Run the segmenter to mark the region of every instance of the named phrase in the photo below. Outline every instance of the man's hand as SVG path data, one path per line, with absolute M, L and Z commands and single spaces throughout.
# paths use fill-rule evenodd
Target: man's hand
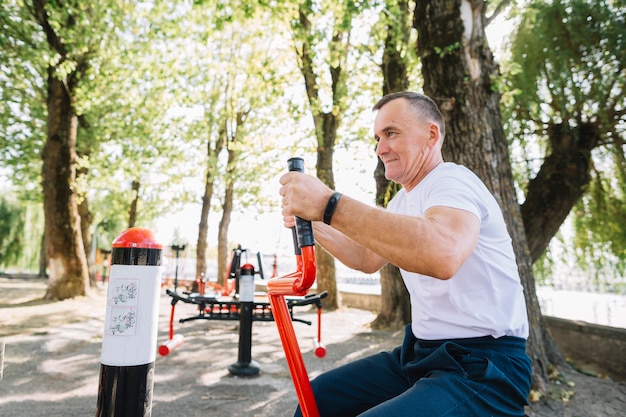
M 284 224 L 285 227 L 287 228 L 291 228 L 295 227 L 296 223 L 295 222 L 295 216 L 289 215 L 285 216 L 283 216 Z
M 297 172 L 288 172 L 280 178 L 281 187 L 279 193 L 282 197 L 282 214 L 286 225 L 292 221 L 286 218 L 296 216 L 309 221 L 319 221 L 323 219 L 323 213 L 327 203 L 333 192 L 332 190 L 315 177 L 310 175 Z

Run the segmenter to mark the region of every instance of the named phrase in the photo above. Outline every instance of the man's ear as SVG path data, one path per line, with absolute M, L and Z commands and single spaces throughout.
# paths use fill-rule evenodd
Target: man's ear
M 429 146 L 433 146 L 439 142 L 440 136 L 439 126 L 435 123 L 430 123 L 429 130 Z

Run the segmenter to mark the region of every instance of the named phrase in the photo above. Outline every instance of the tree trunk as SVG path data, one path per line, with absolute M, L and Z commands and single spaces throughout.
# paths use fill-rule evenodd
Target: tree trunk
M 411 311 L 410 298 L 402 277 L 399 268 L 392 264 L 388 264 L 380 270 L 381 298 L 381 309 L 376 318 L 372 323 L 373 328 L 378 329 L 390 328 L 395 329 L 399 329 L 411 322 Z M 377 206 L 385 207 L 401 186 L 386 179 L 384 175 L 385 170 L 382 162 L 379 158 L 374 174 L 377 186 L 376 197 Z M 406 88 L 402 88 L 394 91 L 401 91 Z
M 135 227 L 137 216 L 137 207 L 139 198 L 140 182 L 134 179 L 131 185 L 132 199 L 129 210 L 129 214 L 128 227 L 131 228 Z
M 46 255 L 49 262 L 49 284 L 45 298 L 61 300 L 87 294 L 89 283 L 88 269 L 82 237 L 80 219 L 78 212 L 76 191 L 76 145 L 77 117 L 74 112 L 71 95 L 72 87 L 70 83 L 59 80 L 54 67 L 48 69 L 48 95 L 47 99 L 48 117 L 47 136 L 42 155 L 43 164 L 42 173 L 46 245 Z
M 401 274 L 399 268 L 391 264 L 386 264 L 380 271 L 381 295 L 381 310 L 375 319 L 372 323 L 372 327 L 376 329 L 399 329 L 411 322 L 411 311 L 410 298 Z
M 591 152 L 599 142 L 601 133 L 597 123 L 584 123 L 574 128 L 562 124 L 550 126 L 548 130 L 550 145 L 550 154 L 545 159 L 536 177 L 530 181 L 527 187 L 526 199 L 520 208 L 523 220 L 531 258 L 533 263 L 543 254 L 552 238 L 557 232 L 571 210 L 585 192 L 591 178 L 590 171 L 592 166 L 591 157 Z
M 63 300 L 88 293 L 89 280 L 87 263 L 81 233 L 80 218 L 78 214 L 76 190 L 76 140 L 78 120 L 74 107 L 72 95 L 79 81 L 79 75 L 85 71 L 89 63 L 77 53 L 74 57 L 74 70 L 60 78 L 59 66 L 64 64 L 68 53 L 62 39 L 56 34 L 54 26 L 49 23 L 45 0 L 33 0 L 31 9 L 33 16 L 44 32 L 48 46 L 61 57 L 58 65 L 47 67 L 47 126 L 46 139 L 42 152 L 42 172 L 43 202 L 45 226 L 44 230 L 45 256 L 48 262 L 49 282 L 45 298 Z M 71 27 L 75 22 L 70 19 L 66 23 Z
M 89 201 L 85 192 L 82 192 L 78 197 L 78 213 L 80 218 L 81 232 L 83 241 L 83 245 L 86 257 L 88 270 L 90 287 L 95 287 L 96 283 L 96 275 L 95 252 L 92 247 L 92 240 L 91 227 L 93 220 L 93 216 L 89 209 Z M 83 166 L 78 169 L 77 174 L 77 178 L 87 178 L 89 171 L 88 167 Z M 77 154 L 82 158 L 89 158 L 89 152 L 81 152 L 77 150 Z M 79 128 L 84 126 L 84 119 L 78 118 Z
M 96 269 L 94 256 L 94 252 L 92 249 L 92 240 L 90 230 L 93 217 L 89 209 L 89 202 L 86 196 L 84 194 L 81 198 L 80 204 L 78 204 L 78 211 L 80 219 L 81 233 L 83 241 L 83 245 L 86 257 L 89 277 L 90 286 L 93 287 L 96 285 Z
M 210 204 L 213 192 L 213 177 L 211 167 L 207 171 L 205 178 L 205 188 L 202 200 L 201 210 L 196 251 L 196 278 L 200 277 L 201 279 L 205 277 L 207 266 L 206 258 L 208 230 L 208 220 L 210 209 Z M 196 292 L 198 291 L 197 283 L 193 283 L 192 290 Z
M 225 142 L 226 128 L 225 122 L 219 130 L 214 146 L 212 148 L 212 142 L 210 136 L 207 140 L 207 169 L 205 179 L 205 189 L 202 201 L 201 215 L 200 219 L 196 253 L 196 277 L 202 277 L 206 272 L 206 258 L 208 230 L 208 219 L 214 186 L 216 168 L 218 155 L 221 153 Z M 192 288 L 197 293 L 198 289 L 197 283 L 194 281 Z M 221 278 L 218 274 L 217 280 L 221 282 Z
M 318 141 L 316 171 L 317 177 L 325 184 L 334 190 L 335 187 L 333 168 L 334 145 L 336 138 L 337 128 L 339 123 L 338 119 L 333 113 L 319 113 L 316 118 L 322 133 L 318 137 Z M 340 306 L 340 302 L 336 279 L 336 267 L 334 257 L 324 250 L 320 245 L 316 245 L 317 280 L 316 281 L 318 294 L 325 291 L 329 294 L 324 300 L 324 307 L 328 310 L 336 309 Z
M 48 262 L 46 254 L 45 233 L 43 233 L 41 238 L 40 247 L 39 265 L 38 272 L 38 277 L 43 278 L 48 278 L 47 268 Z
M 237 151 L 229 147 L 228 152 L 228 160 L 226 178 L 226 186 L 223 205 L 222 217 L 219 224 L 218 237 L 218 277 L 223 286 L 226 286 L 229 255 L 228 240 L 228 231 L 230 223 L 233 206 L 234 180 L 234 168 L 237 157 Z
M 390 20 L 386 27 L 387 32 L 381 68 L 383 79 L 383 95 L 408 89 L 409 85 L 406 55 L 403 51 L 408 47 L 411 27 L 408 2 L 403 0 L 389 0 L 383 17 Z M 398 329 L 411 322 L 411 313 L 410 298 L 399 269 L 393 265 L 389 264 L 380 270 L 381 298 L 381 310 L 372 324 L 373 328 L 389 328 Z M 379 157 L 374 174 L 376 185 L 376 204 L 384 208 L 399 189 L 399 185 L 386 179 L 384 165 Z M 388 12 L 391 16 L 387 17 Z
M 229 267 L 228 262 L 229 258 L 228 237 L 228 229 L 230 224 L 233 204 L 233 186 L 231 181 L 226 188 L 224 197 L 222 217 L 219 224 L 218 235 L 218 281 L 221 285 L 226 286 L 226 275 Z
M 513 242 L 526 299 L 530 328 L 528 352 L 533 361 L 533 388 L 543 391 L 548 377 L 548 350 L 552 350 L 554 345 L 541 316 L 520 209 L 516 196 L 508 152 L 508 144 L 504 134 L 499 107 L 500 95 L 495 90 L 490 78 L 499 75 L 485 37 L 485 2 L 481 0 L 423 0 L 416 3 L 414 24 L 418 31 L 418 53 L 421 59 L 424 79 L 424 92 L 439 104 L 447 124 L 447 132 L 444 144 L 444 156 L 447 160 L 466 165 L 481 177 L 501 205 Z
M 346 64 L 350 43 L 345 41 L 349 38 L 351 27 L 351 20 L 356 8 L 345 7 L 341 22 L 334 22 L 333 35 L 326 45 L 322 49 L 318 43 L 319 38 L 311 22 L 310 18 L 315 16 L 317 12 L 310 3 L 302 3 L 299 7 L 298 21 L 294 24 L 296 44 L 300 69 L 302 74 L 314 124 L 317 143 L 317 150 L 316 175 L 328 186 L 334 189 L 333 159 L 335 142 L 337 137 L 337 130 L 340 124 L 344 109 L 347 92 L 346 77 L 342 67 Z M 324 301 L 324 308 L 331 310 L 338 308 L 340 303 L 336 280 L 336 271 L 334 257 L 330 256 L 317 245 L 317 292 L 327 291 L 328 295 Z M 330 96 L 332 100 L 332 106 L 331 110 L 324 111 L 318 81 L 323 76 L 315 71 L 315 62 L 319 60 L 316 54 L 326 47 L 329 51 L 328 64 L 325 68 L 331 81 Z

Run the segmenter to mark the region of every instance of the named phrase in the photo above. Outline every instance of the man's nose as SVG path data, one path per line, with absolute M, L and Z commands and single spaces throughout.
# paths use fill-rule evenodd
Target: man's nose
M 388 152 L 388 148 L 385 144 L 385 141 L 381 139 L 381 140 L 378 141 L 376 148 L 376 154 L 379 156 L 383 155 L 384 153 Z

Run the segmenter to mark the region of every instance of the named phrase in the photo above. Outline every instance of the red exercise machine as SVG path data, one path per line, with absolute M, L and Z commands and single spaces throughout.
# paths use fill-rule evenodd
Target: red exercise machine
M 319 417 L 319 413 L 302 355 L 298 343 L 284 296 L 305 296 L 316 279 L 316 265 L 314 236 L 311 222 L 296 217 L 296 226 L 293 232 L 294 238 L 294 246 L 297 263 L 297 271 L 278 278 L 271 279 L 267 285 L 271 308 L 279 333 L 302 413 L 304 417 Z M 304 172 L 303 158 L 289 158 L 288 163 L 289 171 Z M 318 357 L 325 355 L 325 349 L 321 344 L 320 340 L 321 318 L 318 327 L 318 336 L 315 353 Z

